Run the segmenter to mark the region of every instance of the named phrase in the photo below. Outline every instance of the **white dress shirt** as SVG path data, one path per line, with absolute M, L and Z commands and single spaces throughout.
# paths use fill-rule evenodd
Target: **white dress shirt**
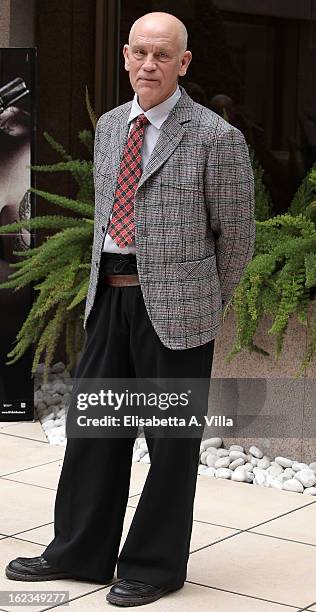
M 158 140 L 160 132 L 160 128 L 167 118 L 170 112 L 181 96 L 181 92 L 178 85 L 175 91 L 168 99 L 146 111 L 139 106 L 136 91 L 134 96 L 128 122 L 131 122 L 128 134 L 129 134 L 133 126 L 138 115 L 143 114 L 147 117 L 150 123 L 146 127 L 141 151 L 142 157 L 142 172 L 147 163 Z M 126 254 L 136 252 L 135 241 L 124 247 L 120 248 L 108 234 L 105 235 L 102 251 L 108 252 Z

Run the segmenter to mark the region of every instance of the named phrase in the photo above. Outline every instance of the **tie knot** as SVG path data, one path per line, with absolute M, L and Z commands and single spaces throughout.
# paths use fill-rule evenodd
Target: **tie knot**
M 136 122 L 137 124 L 137 126 L 141 127 L 145 125 L 150 122 L 149 121 L 148 119 L 144 114 L 140 114 L 137 118 Z

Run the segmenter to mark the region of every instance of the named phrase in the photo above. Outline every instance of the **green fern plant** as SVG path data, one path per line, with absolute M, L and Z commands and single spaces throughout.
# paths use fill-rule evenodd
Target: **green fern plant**
M 38 216 L 32 219 L 26 219 L 0 227 L 0 233 L 15 232 L 24 228 L 30 231 L 38 229 L 56 230 L 41 245 L 27 250 L 13 252 L 22 260 L 11 264 L 17 270 L 9 276 L 8 280 L 0 284 L 0 289 L 10 288 L 16 291 L 32 283 L 37 295 L 27 317 L 17 335 L 14 348 L 7 355 L 10 359 L 6 364 L 11 364 L 17 361 L 32 344 L 36 346 L 32 366 L 33 375 L 44 352 L 44 380 L 47 380 L 49 368 L 53 360 L 59 338 L 63 335 L 68 362 L 67 366 L 68 370 L 75 365 L 77 355 L 82 346 L 84 335 L 82 322 L 84 301 L 87 294 L 92 251 L 94 215 L 93 161 L 73 159 L 60 144 L 45 132 L 44 137 L 64 161 L 50 165 L 32 165 L 33 170 L 40 172 L 70 172 L 78 186 L 77 198 L 73 199 L 32 188 L 28 190 L 59 207 L 70 210 L 75 216 L 52 215 Z M 93 156 L 93 135 L 87 129 L 79 133 L 79 139 Z M 86 87 L 86 105 L 94 131 L 97 119 L 90 103 L 88 92 Z
M 310 207 L 314 201 L 316 196 L 316 165 L 315 163 L 307 173 L 296 192 L 296 193 L 291 203 L 288 211 L 292 216 L 296 216 L 300 214 L 305 215 L 311 218 L 315 209 L 315 203 L 314 205 L 314 209 L 311 210 Z
M 254 150 L 250 147 L 248 147 L 254 178 L 255 211 L 255 220 L 262 221 L 269 218 L 271 216 L 272 208 L 272 204 L 270 195 L 268 192 L 263 180 L 264 170 L 255 156 Z
M 276 336 L 276 361 L 278 361 L 282 350 L 290 316 L 295 314 L 301 324 L 307 327 L 310 332 L 309 346 L 294 377 L 297 378 L 310 363 L 315 354 L 316 346 L 316 312 L 314 296 L 316 285 L 316 230 L 314 222 L 301 213 L 295 217 L 288 214 L 279 215 L 265 221 L 256 221 L 256 240 L 254 257 L 248 264 L 244 274 L 234 293 L 231 302 L 234 306 L 237 324 L 237 332 L 234 346 L 225 359 L 227 363 L 243 349 L 269 355 L 267 351 L 256 345 L 253 338 L 262 317 L 265 313 L 271 314 L 274 319 L 268 334 Z M 313 305 L 313 313 L 310 321 L 308 317 L 308 308 L 311 301 Z

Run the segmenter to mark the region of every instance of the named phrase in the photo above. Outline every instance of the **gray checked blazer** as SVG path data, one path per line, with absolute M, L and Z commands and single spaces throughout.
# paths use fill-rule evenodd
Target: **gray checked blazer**
M 139 181 L 134 202 L 136 253 L 139 278 L 144 301 L 151 322 L 162 343 L 172 349 L 186 349 L 206 343 L 215 337 L 222 324 L 222 308 L 232 295 L 244 272 L 245 266 L 253 256 L 255 237 L 254 202 L 254 182 L 247 144 L 241 132 L 209 109 L 193 101 L 181 86 L 182 95 L 162 126 L 158 141 Z M 92 264 L 84 318 L 84 329 L 95 300 L 103 241 L 111 214 L 120 162 L 128 135 L 128 119 L 132 102 L 127 102 L 102 115 L 97 122 L 94 151 L 95 212 Z

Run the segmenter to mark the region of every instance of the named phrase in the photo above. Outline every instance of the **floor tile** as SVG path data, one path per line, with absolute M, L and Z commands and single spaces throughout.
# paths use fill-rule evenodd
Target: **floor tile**
M 261 536 L 250 533 L 243 533 L 192 554 L 189 559 L 187 580 L 219 589 L 225 589 L 240 594 L 261 598 L 288 605 L 303 607 L 316 599 L 316 583 L 314 579 L 307 580 L 309 573 L 316 565 L 316 547 L 309 546 L 292 542 Z
M 0 533 L 9 535 L 48 523 L 53 520 L 53 515 L 55 495 L 55 491 L 26 484 L 15 482 L 2 478 L 1 477 L 0 482 L 1 514 L 0 515 Z
M 204 476 L 199 476 L 197 480 L 197 487 L 195 503 L 195 519 L 237 529 L 245 529 L 284 513 L 308 504 L 311 500 L 305 500 L 302 494 L 276 490 L 264 487 L 255 486 L 251 484 L 241 483 L 211 478 Z
M 237 530 L 220 527 L 200 522 L 194 521 L 192 531 L 190 546 L 190 552 L 200 549 L 201 547 L 209 545 L 219 540 L 238 533 Z M 128 506 L 126 512 L 121 542 L 121 546 L 126 537 L 136 509 Z
M 52 520 L 51 522 L 45 525 L 24 531 L 16 534 L 15 539 L 19 539 L 32 542 L 36 544 L 43 545 L 47 546 L 51 541 L 54 537 L 54 525 Z
M 201 475 L 197 477 L 197 485 L 194 509 L 194 519 L 235 529 L 245 529 L 253 527 L 259 523 L 308 504 L 311 500 L 301 494 L 277 490 L 235 482 L 212 478 Z M 129 505 L 136 506 L 139 499 L 139 495 L 129 500 Z
M 316 545 L 316 501 L 308 506 L 287 515 L 281 518 L 272 521 L 253 530 L 253 531 L 264 534 L 297 541 L 306 543 Z M 310 529 L 312 525 L 314 525 L 314 529 Z
M 63 462 L 63 457 L 59 460 L 20 471 L 8 476 L 8 479 L 51 488 L 56 490 L 57 488 Z M 138 462 L 132 465 L 130 489 L 129 494 L 131 496 L 139 494 L 142 490 L 143 485 L 146 479 L 149 468 L 150 465 Z
M 212 525 L 207 523 L 203 523 L 198 521 L 193 521 L 192 533 L 190 547 L 190 552 L 196 551 L 202 547 L 203 547 L 234 535 L 238 533 L 238 530 L 228 528 L 220 527 L 216 525 Z
M 0 577 L 0 591 L 8 590 L 13 591 L 42 591 L 65 590 L 69 591 L 70 598 L 78 596 L 102 588 L 102 585 L 86 581 L 76 580 L 72 579 L 40 582 L 41 583 L 32 582 L 16 581 L 8 579 L 5 575 L 5 567 L 9 561 L 19 556 L 24 557 L 29 557 L 38 556 L 44 550 L 43 546 L 20 541 L 13 538 L 7 538 L 0 541 L 0 564 L 1 568 Z M 34 612 L 43 609 L 42 607 L 11 606 L 0 606 L 11 612 L 21 612 L 23 607 L 27 610 Z M 66 609 L 69 610 L 69 606 L 62 606 Z
M 28 440 L 23 438 L 10 436 L 0 433 L 0 476 L 10 474 L 19 470 L 22 470 L 44 464 L 44 463 L 63 458 L 64 454 L 64 447 L 55 445 L 44 444 L 38 441 Z
M 55 461 L 14 473 L 5 478 L 12 481 L 23 482 L 29 484 L 50 488 L 56 490 L 58 485 L 59 478 L 62 466 L 63 460 L 61 459 Z
M 35 422 L 26 422 L 13 424 L 1 425 L 0 430 L 1 434 L 7 434 L 16 436 L 20 436 L 25 438 L 38 440 L 44 442 L 49 443 L 45 433 L 39 421 Z
M 137 607 L 138 612 L 149 612 L 152 610 L 156 612 L 190 612 L 194 610 L 204 612 L 297 612 L 297 608 L 274 604 L 269 602 L 247 597 L 243 597 L 238 595 L 187 583 L 186 582 L 183 588 L 173 593 L 170 593 L 151 604 Z M 62 612 L 73 612 L 77 611 L 94 612 L 100 612 L 103 610 L 114 610 L 116 607 L 106 602 L 105 597 L 111 587 L 106 588 L 92 594 L 86 595 L 72 602 L 67 606 L 61 606 L 56 609 Z

